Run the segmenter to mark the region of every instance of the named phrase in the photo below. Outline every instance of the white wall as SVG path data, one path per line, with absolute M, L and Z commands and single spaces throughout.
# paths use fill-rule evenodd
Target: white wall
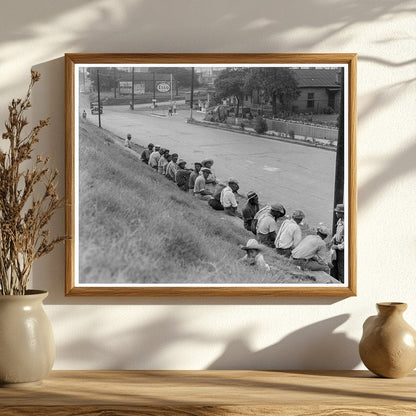
M 0 18 L 0 120 L 5 120 L 8 100 L 24 95 L 32 66 L 42 73 L 42 81 L 36 85 L 33 102 L 33 119 L 52 117 L 53 125 L 42 132 L 40 151 L 49 154 L 60 171 L 64 173 L 64 52 L 358 52 L 358 297 L 346 299 L 303 298 L 249 299 L 212 299 L 190 298 L 172 299 L 64 298 L 64 246 L 39 261 L 34 270 L 34 286 L 50 291 L 45 308 L 53 323 L 57 346 L 55 369 L 205 369 L 209 368 L 316 369 L 340 369 L 361 368 L 358 347 L 363 320 L 374 312 L 377 301 L 402 301 L 410 303 L 405 318 L 416 328 L 415 284 L 416 280 L 416 232 L 415 221 L 416 195 L 415 86 L 416 82 L 415 5 L 413 1 L 392 0 L 291 0 L 236 1 L 232 0 L 151 0 L 75 0 L 62 2 L 53 0 L 3 2 Z M 64 217 L 62 211 L 54 220 L 54 230 L 59 234 L 64 232 Z

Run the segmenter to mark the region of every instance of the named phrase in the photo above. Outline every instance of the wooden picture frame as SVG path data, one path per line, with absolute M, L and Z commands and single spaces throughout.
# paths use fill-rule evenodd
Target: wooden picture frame
M 65 284 L 65 292 L 67 296 L 332 296 L 332 297 L 347 297 L 356 295 L 356 54 L 65 54 L 65 70 L 66 74 L 66 234 L 72 237 L 66 242 L 66 284 Z M 196 67 L 200 71 L 200 78 L 208 84 L 206 95 L 198 96 L 198 107 L 196 107 L 195 86 L 191 87 L 191 92 L 189 97 L 187 90 L 185 93 L 185 106 L 191 107 L 192 109 L 187 110 L 182 106 L 184 112 L 190 111 L 189 123 L 179 122 L 179 118 L 170 117 L 176 124 L 178 131 L 183 132 L 183 138 L 188 130 L 184 130 L 185 128 L 195 129 L 197 126 L 199 130 L 192 130 L 195 136 L 196 132 L 208 131 L 211 127 L 216 129 L 219 138 L 224 134 L 235 135 L 233 137 L 242 137 L 241 142 L 243 147 L 247 140 L 258 140 L 258 147 L 268 146 L 266 139 L 273 139 L 276 142 L 298 149 L 302 147 L 302 151 L 318 152 L 315 148 L 330 153 L 327 148 L 331 146 L 336 147 L 332 150 L 331 156 L 322 156 L 331 158 L 332 168 L 327 168 L 329 172 L 335 166 L 334 179 L 333 183 L 323 190 L 326 195 L 336 195 L 328 202 L 328 197 L 326 197 L 326 204 L 331 204 L 331 207 L 325 210 L 325 216 L 332 219 L 332 231 L 327 240 L 330 239 L 336 230 L 336 219 L 333 217 L 333 210 L 337 203 L 345 203 L 345 272 L 344 282 L 334 283 L 334 280 L 323 280 L 323 283 L 319 283 L 321 280 L 313 277 L 313 273 L 305 272 L 308 275 L 304 279 L 303 272 L 293 267 L 294 272 L 290 272 L 290 278 L 295 279 L 298 276 L 298 281 L 296 283 L 262 282 L 261 281 L 247 282 L 245 281 L 243 283 L 228 281 L 218 283 L 215 279 L 221 276 L 222 268 L 212 260 L 208 261 L 207 270 L 212 281 L 202 283 L 198 279 L 203 273 L 200 270 L 204 270 L 203 258 L 202 260 L 195 258 L 195 264 L 192 267 L 199 272 L 195 273 L 195 280 L 184 283 L 172 277 L 172 281 L 169 281 L 171 275 L 169 271 L 165 270 L 163 263 L 160 264 L 160 278 L 168 279 L 168 283 L 159 281 L 141 281 L 141 273 L 129 274 L 127 265 L 142 267 L 138 270 L 145 270 L 145 264 L 151 265 L 151 257 L 143 259 L 141 252 L 133 251 L 133 255 L 128 253 L 128 248 L 120 248 L 120 245 L 127 247 L 136 238 L 131 236 L 138 235 L 138 238 L 147 242 L 146 238 L 150 239 L 151 231 L 154 233 L 156 231 L 153 228 L 147 232 L 141 223 L 141 214 L 139 210 L 132 216 L 134 224 L 131 227 L 132 230 L 136 226 L 139 234 L 135 234 L 129 229 L 129 238 L 126 238 L 124 242 L 121 236 L 119 239 L 108 243 L 99 249 L 105 264 L 98 263 L 94 266 L 98 258 L 96 246 L 104 243 L 101 242 L 105 239 L 99 236 L 90 237 L 90 234 L 106 226 L 100 217 L 100 207 L 105 206 L 107 210 L 112 212 L 111 216 L 122 217 L 128 214 L 123 213 L 115 202 L 115 209 L 109 202 L 106 206 L 109 196 L 115 194 L 103 189 L 107 189 L 103 185 L 105 181 L 111 184 L 111 178 L 107 178 L 106 175 L 96 171 L 107 165 L 106 162 L 103 163 L 102 160 L 108 161 L 108 164 L 112 163 L 113 156 L 104 156 L 100 163 L 101 151 L 113 149 L 111 155 L 123 155 L 132 163 L 136 146 L 144 145 L 145 147 L 147 142 L 154 141 L 150 130 L 137 129 L 133 132 L 133 149 L 124 135 L 128 124 L 147 125 L 142 123 L 150 123 L 154 130 L 158 125 L 150 116 L 164 118 L 160 128 L 161 133 L 157 136 L 158 141 L 169 136 L 169 132 L 173 137 L 175 133 L 170 129 L 174 127 L 163 127 L 168 125 L 162 125 L 165 122 L 167 123 L 170 116 L 173 116 L 173 105 L 172 104 L 174 84 L 178 88 L 179 75 L 174 79 L 171 70 L 170 81 L 168 75 L 164 74 L 162 82 L 156 81 L 155 73 L 162 74 L 168 71 L 153 70 L 153 72 L 149 68 L 180 68 L 188 71 Z M 330 73 L 338 72 L 342 78 L 336 78 L 339 88 L 333 84 L 325 86 L 322 82 L 321 90 L 314 92 L 308 92 L 306 97 L 299 107 L 306 106 L 306 109 L 311 109 L 310 114 L 308 111 L 303 112 L 293 105 L 295 97 L 301 97 L 306 90 L 300 91 L 299 81 L 296 83 L 297 93 L 289 101 L 283 93 L 278 99 L 266 94 L 266 89 L 262 89 L 256 84 L 256 99 L 253 90 L 250 96 L 241 95 L 242 106 L 249 100 L 252 106 L 245 110 L 236 105 L 239 103 L 238 96 L 225 98 L 222 95 L 221 98 L 217 87 L 212 94 L 219 104 L 214 108 L 217 113 L 209 106 L 211 98 L 208 98 L 211 79 L 209 78 L 216 71 L 217 75 L 220 76 L 218 71 L 228 71 L 228 72 L 243 70 L 251 73 L 252 70 L 247 68 L 285 68 L 281 73 L 287 73 L 287 69 L 294 76 L 295 70 L 300 70 L 296 73 L 301 74 L 296 76 L 304 76 L 308 72 L 298 72 L 306 69 L 312 71 L 315 68 L 319 71 L 315 73 L 320 77 L 326 69 L 325 75 Z M 286 128 L 296 123 L 290 118 L 296 117 L 303 118 L 303 123 L 310 124 L 304 117 L 318 117 L 313 113 L 328 112 L 335 108 L 335 98 L 339 104 L 338 112 L 338 140 L 332 141 L 325 136 L 316 139 L 314 135 L 312 138 L 306 133 L 303 136 L 292 130 L 283 132 L 276 129 L 276 132 L 266 132 L 274 137 L 256 134 L 252 129 L 246 126 L 254 126 L 251 111 L 255 114 L 257 113 L 261 118 L 267 109 L 275 114 L 283 115 L 282 118 L 289 114 L 288 119 L 274 118 L 275 123 L 281 121 Z M 222 229 L 230 229 L 230 241 L 238 241 L 236 235 L 240 235 L 233 227 L 237 227 L 237 218 L 225 218 L 225 214 L 222 212 L 218 214 L 219 227 Z M 184 242 L 179 238 L 169 245 L 163 245 L 160 256 L 169 261 L 169 254 L 180 256 L 181 250 L 185 250 L 186 241 Z M 84 143 L 85 139 L 80 139 L 80 131 L 88 130 L 86 137 L 90 138 L 102 135 L 100 142 L 94 142 L 93 150 L 89 149 L 89 157 L 83 147 L 82 151 L 79 150 L 80 141 Z M 193 210 L 194 203 L 191 195 L 182 196 L 182 190 L 178 190 L 178 197 L 173 196 L 174 183 L 167 185 L 162 184 L 163 187 L 169 187 L 170 199 L 180 199 L 178 203 L 182 203 L 182 199 L 186 200 L 184 204 L 191 205 Z M 271 249 L 267 251 L 266 261 L 270 260 L 278 262 L 278 264 L 286 265 L 288 269 L 292 270 L 290 260 L 282 259 Z M 229 265 L 233 261 L 228 258 L 226 265 L 228 268 L 224 273 L 229 273 L 230 280 L 241 273 L 241 263 Z M 316 103 L 324 102 L 321 98 L 316 98 L 324 88 L 329 98 L 333 100 L 328 102 L 332 107 L 321 107 L 320 110 L 316 110 Z M 180 276 L 181 267 L 185 269 L 188 265 L 184 259 L 176 258 L 172 276 Z M 208 111 L 209 114 L 212 115 L 211 121 L 200 120 L 195 121 L 192 115 L 199 111 Z M 228 122 L 231 113 L 231 118 L 233 121 L 241 124 L 235 126 L 215 121 L 215 117 L 220 117 L 220 111 L 226 110 L 225 120 Z M 156 90 L 160 90 L 162 94 L 170 90 L 170 100 L 166 99 L 167 104 L 158 105 Z M 124 261 L 125 275 L 122 272 L 109 272 L 117 261 Z M 184 150 L 184 146 L 189 146 L 189 143 L 179 138 L 174 137 L 175 140 L 166 145 L 172 147 L 172 151 L 175 151 L 171 143 L 177 143 L 177 146 Z M 262 166 L 263 171 L 270 175 L 278 175 L 279 167 Z M 96 198 L 94 205 L 88 205 L 89 208 L 86 210 L 87 202 L 85 202 L 85 208 L 82 205 L 84 202 L 79 201 L 94 194 Z M 207 211 L 197 211 L 202 213 L 201 225 L 205 220 L 216 221 L 210 218 L 213 214 Z M 249 238 L 256 238 L 248 230 L 240 242 L 243 247 Z M 159 181 L 157 174 L 148 166 L 150 178 L 149 181 Z M 246 164 L 246 173 L 255 168 L 250 167 L 251 161 L 244 161 L 244 157 L 239 157 L 242 162 Z M 100 281 L 100 276 L 114 276 L 114 282 Z M 113 71 L 120 74 L 119 79 L 115 78 L 111 81 L 111 68 L 120 68 Z M 153 82 L 153 101 L 148 100 L 150 92 L 148 84 Z M 164 222 L 166 231 L 165 236 L 170 238 L 170 223 Z M 181 227 L 187 229 L 191 227 L 191 233 L 195 228 L 192 224 L 189 227 L 186 224 L 187 219 L 184 217 L 184 222 Z M 136 185 L 130 183 L 132 180 L 130 176 L 123 180 L 130 186 L 136 189 Z M 84 168 L 91 160 L 97 159 L 97 164 L 87 168 Z M 290 174 L 281 176 L 281 181 L 290 181 Z M 112 174 L 118 181 L 121 175 L 116 169 Z M 105 81 L 110 92 L 101 93 Z M 174 230 L 178 230 L 179 225 L 175 223 L 180 220 L 172 219 L 175 224 L 172 224 Z M 118 229 L 106 231 L 108 236 L 118 232 Z M 101 118 L 104 120 L 104 129 L 94 125 L 98 123 L 101 125 Z M 267 157 L 273 157 L 273 151 L 264 151 Z M 201 237 L 202 246 L 197 248 L 204 250 L 205 237 Z M 311 224 L 310 233 L 315 230 L 317 222 Z M 307 182 L 306 176 L 299 178 L 299 183 Z M 88 108 L 84 111 L 88 99 L 90 100 L 91 110 Z M 158 202 L 160 207 L 164 206 L 163 194 L 160 197 L 162 202 Z M 283 160 L 286 153 L 279 150 L 279 155 Z M 277 114 L 277 105 L 279 108 L 289 108 L 289 103 L 291 110 L 279 110 Z M 302 208 L 288 204 L 290 210 Z M 88 221 L 84 220 L 84 211 L 88 211 Z M 127 88 L 127 97 L 122 94 L 122 88 Z M 112 105 L 121 103 L 118 107 L 107 107 L 108 102 Z M 114 91 L 116 102 L 108 95 Z M 148 100 L 145 104 L 138 104 L 139 99 Z M 211 154 L 204 154 L 201 152 L 201 158 L 213 156 Z M 271 268 L 281 274 L 280 266 Z M 194 70 L 192 70 L 193 77 L 190 84 L 195 83 L 192 80 L 196 80 Z M 143 169 L 140 160 L 137 161 L 138 169 Z M 117 188 L 123 188 L 123 183 L 117 182 Z M 240 113 L 250 119 L 246 121 L 245 118 L 239 118 Z M 260 180 L 267 184 L 269 176 Z M 176 205 L 172 208 L 172 213 L 179 210 Z M 239 179 L 242 188 L 245 176 Z M 137 177 L 141 178 L 145 174 L 137 173 Z M 83 281 L 84 276 L 94 276 Z M 175 91 L 179 98 L 182 91 Z M 145 115 L 140 115 L 140 111 L 147 111 Z M 314 165 L 320 164 L 320 160 L 314 161 Z M 91 269 L 101 270 L 94 274 Z M 205 205 L 194 209 L 205 209 Z M 157 188 L 157 195 L 163 192 Z M 260 201 L 266 203 L 273 203 L 274 201 Z M 125 254 L 127 257 L 120 260 L 120 257 Z M 142 79 L 140 86 L 135 83 Z M 304 208 L 308 219 L 308 209 Z M 190 219 L 194 214 L 186 214 Z M 128 280 L 120 282 L 120 277 Z M 312 195 L 315 196 L 321 192 L 316 192 Z M 299 159 L 299 167 L 303 164 Z M 99 191 L 91 191 L 100 187 Z M 315 182 L 320 182 L 317 176 Z M 258 192 L 261 200 L 261 190 Z M 236 270 L 234 275 L 230 270 Z M 80 238 L 80 234 L 87 237 Z M 193 246 L 197 240 L 193 239 Z M 80 253 L 84 259 L 80 260 Z M 123 146 L 122 139 L 127 147 Z M 188 166 L 192 163 L 190 158 Z M 245 194 L 249 189 L 244 189 Z M 304 202 L 309 207 L 309 202 Z M 135 68 L 135 69 L 123 69 L 123 68 Z M 234 148 L 240 147 L 234 144 Z M 220 170 L 220 162 L 217 163 Z M 244 253 L 238 248 L 238 252 Z M 210 243 L 213 248 L 218 249 Z M 330 247 L 332 245 L 328 243 L 327 246 Z M 97 77 L 92 81 L 93 76 Z M 107 131 L 114 128 L 114 131 Z M 312 159 L 316 156 L 309 156 Z M 285 204 L 285 201 L 278 201 Z M 101 74 L 101 84 L 99 75 Z M 340 199 L 340 194 L 344 196 Z M 232 252 L 237 253 L 237 249 Z M 197 250 L 195 256 L 198 257 Z M 82 272 L 80 270 L 82 262 Z M 181 71 L 176 69 L 177 73 Z M 151 81 L 151 72 L 153 77 Z M 187 104 L 189 98 L 190 104 Z M 181 116 L 185 117 L 183 112 Z M 119 129 L 115 132 L 116 127 Z M 97 219 L 93 215 L 97 215 Z

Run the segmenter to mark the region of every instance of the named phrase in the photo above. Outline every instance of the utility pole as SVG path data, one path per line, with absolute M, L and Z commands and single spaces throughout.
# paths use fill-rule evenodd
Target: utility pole
M 99 68 L 97 68 L 97 80 L 98 98 L 98 114 L 99 128 L 101 128 L 101 107 L 100 90 L 100 83 L 99 72 Z
M 335 177 L 334 202 L 333 206 L 335 207 L 338 204 L 342 204 L 344 201 L 344 68 L 340 68 L 340 84 L 341 88 L 340 93 L 340 109 L 338 127 L 338 137 L 336 158 Z M 332 226 L 334 231 L 336 228 L 337 219 L 335 213 L 333 212 L 333 222 Z
M 155 72 L 153 72 L 153 98 L 152 103 L 154 109 L 156 106 L 156 81 Z
M 116 89 L 117 85 L 116 78 L 116 73 L 117 69 L 115 66 L 113 69 L 114 86 L 114 97 L 116 100 Z
M 133 66 L 132 69 L 132 99 L 131 110 L 134 110 L 134 72 L 135 68 Z
M 171 104 L 172 106 L 173 98 L 173 76 L 171 72 L 170 77 L 170 88 L 171 86 L 170 91 L 171 92 L 170 97 Z
M 190 105 L 190 119 L 192 122 L 193 118 L 193 108 L 194 90 L 194 67 L 192 67 L 192 71 L 191 72 L 192 76 L 191 81 L 191 88 Z
M 85 94 L 86 90 L 86 69 L 85 67 L 81 68 L 83 69 L 82 73 L 83 73 L 83 91 Z

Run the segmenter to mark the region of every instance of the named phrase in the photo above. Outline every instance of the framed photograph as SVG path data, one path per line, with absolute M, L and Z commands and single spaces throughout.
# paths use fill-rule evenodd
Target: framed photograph
M 66 296 L 355 296 L 356 289 L 356 54 L 66 54 L 66 231 L 70 238 L 66 244 Z

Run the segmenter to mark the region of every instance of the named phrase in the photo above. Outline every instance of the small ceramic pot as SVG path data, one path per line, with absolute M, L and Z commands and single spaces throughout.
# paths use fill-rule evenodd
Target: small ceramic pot
M 416 331 L 403 319 L 403 313 L 407 308 L 407 304 L 403 303 L 377 303 L 378 315 L 369 317 L 364 323 L 363 328 L 363 335 L 359 345 L 359 350 L 360 356 L 363 362 L 368 369 L 377 375 L 389 378 L 400 378 L 405 376 L 413 370 L 416 366 Z
M 28 290 L 25 295 L 12 295 L 0 296 L 0 387 L 7 387 L 21 386 L 39 384 L 48 374 L 52 368 L 55 357 L 55 346 L 51 324 L 43 308 L 42 301 L 47 297 L 48 293 L 44 291 L 34 290 Z

